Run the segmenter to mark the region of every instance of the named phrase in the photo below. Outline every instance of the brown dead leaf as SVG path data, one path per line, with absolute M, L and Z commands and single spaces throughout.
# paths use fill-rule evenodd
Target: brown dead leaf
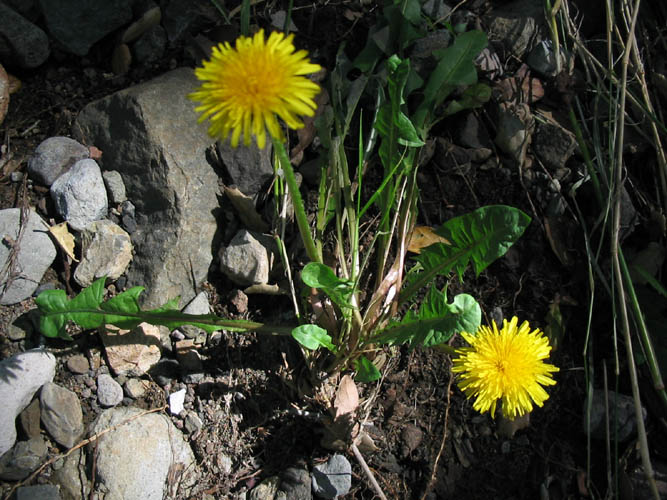
M 335 419 L 338 419 L 344 416 L 353 414 L 359 406 L 359 395 L 355 384 L 352 378 L 348 375 L 344 375 L 341 380 L 338 388 L 334 404 L 335 414 Z
M 409 242 L 407 250 L 420 255 L 422 249 L 436 243 L 443 243 L 449 245 L 450 243 L 448 240 L 436 234 L 434 228 L 429 226 L 416 226 L 414 229 Z
M 256 210 L 254 202 L 251 197 L 247 196 L 235 187 L 231 187 L 225 186 L 224 190 L 225 194 L 236 210 L 241 220 L 248 229 L 265 234 L 269 229 L 269 225 L 264 221 Z
M 66 221 L 51 227 L 50 226 L 49 231 L 55 239 L 57 243 L 70 258 L 76 262 L 78 262 L 74 254 L 74 248 L 75 244 L 73 235 L 68 230 Z
M 570 235 L 572 229 L 565 218 L 561 216 L 547 216 L 544 220 L 545 229 L 547 238 L 554 253 L 564 266 L 569 267 L 573 265 L 575 259 L 570 250 Z

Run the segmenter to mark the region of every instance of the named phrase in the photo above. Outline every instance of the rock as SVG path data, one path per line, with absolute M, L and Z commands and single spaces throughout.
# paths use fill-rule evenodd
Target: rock
M 105 185 L 107 189 L 108 197 L 112 204 L 117 205 L 122 203 L 127 200 L 125 186 L 120 173 L 114 170 L 106 171 L 102 174 Z
M 421 9 L 424 14 L 429 17 L 433 20 L 441 20 L 447 18 L 450 14 L 453 9 L 442 0 L 426 0 L 422 5 Z
M 159 25 L 154 26 L 136 41 L 132 47 L 132 53 L 137 62 L 141 64 L 149 64 L 157 61 L 163 57 L 167 43 L 167 36 L 165 30 Z
M 508 3 L 504 3 L 499 7 L 491 10 L 486 18 L 489 28 L 487 32 L 490 44 L 501 44 L 512 55 L 521 60 L 526 52 L 536 43 L 545 38 L 548 32 L 544 19 L 544 13 L 542 4 L 529 0 L 513 0 Z
M 129 286 L 142 285 L 148 290 L 141 296 L 144 307 L 150 308 L 161 306 L 167 299 L 180 296 L 185 302 L 194 296 L 193 289 L 205 280 L 212 258 L 213 239 L 218 227 L 212 212 L 218 205 L 218 175 L 205 161 L 205 152 L 213 140 L 208 137 L 205 124 L 198 124 L 194 106 L 186 97 L 199 83 L 191 69 L 181 68 L 163 75 L 154 80 L 116 93 L 86 106 L 76 119 L 74 131 L 85 143 L 93 143 L 104 151 L 105 170 L 117 170 L 122 174 L 128 197 L 136 207 L 136 230 L 131 234 L 136 253 L 127 275 Z
M 558 71 L 551 40 L 542 40 L 541 42 L 534 46 L 528 55 L 526 62 L 531 68 L 546 77 L 555 77 Z M 561 60 L 561 68 L 567 68 L 568 65 L 565 53 L 561 46 L 560 54 Z
M 607 398 L 609 407 L 609 414 L 615 416 L 615 420 L 611 421 L 612 428 L 610 430 L 612 436 L 617 436 L 619 442 L 623 442 L 635 435 L 637 422 L 635 416 L 634 401 L 632 397 L 614 392 L 609 390 L 606 397 Z M 592 401 L 590 419 L 590 428 L 587 426 L 586 417 L 587 412 L 584 403 L 584 419 L 583 424 L 584 428 L 584 432 L 588 434 L 589 430 L 592 437 L 599 440 L 606 440 L 606 412 L 605 395 L 603 390 L 595 390 L 592 397 Z M 647 414 L 645 408 L 642 407 L 642 413 L 644 420 Z M 612 427 L 616 421 L 616 430 Z
M 561 126 L 554 122 L 548 121 L 541 121 L 537 126 L 532 142 L 532 150 L 547 168 L 551 172 L 555 173 L 559 168 L 563 168 L 574 152 L 577 144 L 575 135 Z
M 402 458 L 406 458 L 421 444 L 423 437 L 423 433 L 420 428 L 413 424 L 406 424 L 401 433 L 401 454 Z
M 26 19 L 20 14 L 0 1 L 0 38 L 5 43 L 0 43 L 0 58 L 5 64 L 11 63 L 27 69 L 36 68 L 46 61 L 50 54 L 49 39 L 44 31 Z
M 205 23 L 210 22 L 210 19 L 205 14 L 204 3 L 195 3 L 190 0 L 171 0 L 163 12 L 162 23 L 166 31 L 171 42 L 178 40 L 192 32 L 199 32 L 199 28 L 203 27 Z M 210 12 L 214 19 L 220 15 L 216 12 Z
M 159 362 L 161 355 L 161 340 L 160 327 L 146 323 L 141 323 L 132 331 L 119 329 L 110 325 L 100 330 L 100 334 L 110 368 L 117 375 L 141 376 Z
M 534 120 L 528 106 L 524 104 L 520 104 L 515 106 L 501 106 L 497 128 L 497 134 L 494 140 L 497 146 L 513 160 L 517 165 L 522 165 L 525 159 L 528 146 L 532 139 L 532 134 L 534 127 Z
M 77 374 L 83 374 L 87 373 L 90 369 L 89 361 L 85 356 L 81 355 L 76 355 L 69 358 L 66 363 L 67 367 L 72 373 Z
M 40 395 L 41 419 L 44 426 L 54 440 L 66 448 L 72 448 L 84 433 L 83 416 L 82 410 L 77 396 L 74 392 L 50 382 L 43 386 Z
M 162 388 L 168 384 L 179 375 L 179 363 L 174 359 L 164 358 L 152 368 L 149 373 Z
M 480 122 L 474 112 L 469 112 L 459 120 L 459 126 L 457 129 L 457 143 L 464 147 L 476 149 L 484 148 L 488 148 L 491 143 L 487 130 Z
M 16 355 L 0 362 L 0 407 L 0 429 L 4 430 L 0 434 L 0 456 L 12 447 L 16 439 L 15 419 L 28 405 L 39 388 L 46 383 L 51 381 L 55 374 L 55 356 L 41 349 L 33 349 Z
M 39 437 L 41 432 L 40 424 L 41 414 L 39 398 L 34 398 L 28 406 L 20 413 L 19 418 L 22 430 L 29 439 Z
M 315 495 L 327 499 L 332 499 L 347 494 L 351 487 L 351 466 L 349 462 L 343 455 L 335 454 L 326 463 L 317 465 L 313 468 L 312 479 L 312 490 Z
M 195 412 L 190 411 L 186 415 L 184 422 L 184 426 L 188 433 L 193 433 L 199 430 L 203 427 L 203 422 Z
M 83 420 L 83 413 L 77 395 L 73 392 L 52 382 L 47 382 L 42 388 L 39 397 L 42 421 L 44 427 L 55 441 L 66 448 L 72 448 L 84 433 Z
M 81 449 L 77 449 L 65 458 L 61 467 L 54 470 L 51 476 L 51 481 L 60 487 L 60 493 L 63 500 L 78 500 L 84 498 L 89 498 L 90 489 L 86 474 L 86 456 Z
M 27 169 L 29 175 L 38 182 L 46 186 L 50 187 L 57 178 L 68 170 L 78 161 L 89 158 L 90 154 L 89 149 L 76 141 L 67 137 L 56 136 L 46 139 L 37 147 L 33 156 L 29 159 Z
M 203 369 L 201 357 L 194 344 L 194 339 L 184 339 L 175 343 L 175 351 L 176 357 L 183 372 L 199 372 Z
M 272 179 L 274 172 L 271 160 L 272 156 L 272 147 L 270 143 L 261 151 L 253 141 L 250 146 L 244 146 L 242 140 L 237 148 L 233 148 L 228 140 L 223 142 L 218 141 L 216 145 L 219 155 L 232 184 L 236 186 L 244 195 L 254 196 Z
M 39 0 L 39 4 L 46 27 L 51 36 L 68 51 L 76 55 L 83 56 L 87 54 L 92 45 L 107 35 L 131 21 L 132 17 L 132 0 L 91 0 L 83 3 L 77 0 Z
M 48 227 L 34 210 L 28 209 L 26 213 L 26 220 L 22 221 L 21 209 L 17 208 L 0 210 L 0 237 L 3 241 L 0 245 L 0 305 L 9 305 L 17 303 L 31 296 L 36 289 L 44 274 L 55 258 L 57 251 L 48 234 Z M 8 266 L 8 259 L 14 255 L 14 267 Z M 17 242 L 17 246 L 12 246 L 12 242 Z
M 86 225 L 81 234 L 81 262 L 77 265 L 74 275 L 75 281 L 83 287 L 87 287 L 99 278 L 106 277 L 111 280 L 116 280 L 125 272 L 132 258 L 132 245 L 130 237 L 121 227 L 108 220 L 99 220 Z
M 169 395 L 169 412 L 173 415 L 179 415 L 184 409 L 184 404 L 186 392 L 186 389 L 181 389 Z
M 44 440 L 41 436 L 29 440 L 17 442 L 11 450 L 2 456 L 0 460 L 0 479 L 15 481 L 24 479 L 40 466 L 48 453 L 48 449 Z
M 292 500 L 312 500 L 311 484 L 311 480 L 309 472 L 305 468 L 293 467 L 289 467 L 281 473 L 280 491 L 284 492 L 287 499 Z
M 33 500 L 37 499 L 42 500 L 61 500 L 60 493 L 56 485 L 44 484 L 42 485 L 22 486 L 17 489 L 16 494 L 16 500 Z
M 102 436 L 97 442 L 89 444 L 89 450 L 97 467 L 96 478 L 103 489 L 109 492 L 104 496 L 105 500 L 121 500 L 128 499 L 159 500 L 176 497 L 187 498 L 194 482 L 196 465 L 192 450 L 183 439 L 182 434 L 165 416 L 155 413 L 146 414 L 128 421 L 143 411 L 137 408 L 128 407 L 106 410 L 97 419 L 91 429 L 91 435 L 120 423 L 127 422 Z M 147 464 L 140 468 L 138 464 Z
M 139 399 L 144 396 L 145 393 L 148 388 L 149 384 L 147 381 L 142 380 L 133 378 L 127 380 L 124 386 L 124 393 L 129 397 L 133 399 Z
M 108 374 L 100 374 L 97 379 L 97 398 L 100 405 L 106 407 L 112 407 L 120 404 L 123 398 L 123 391 L 121 386 Z
M 280 478 L 277 476 L 272 476 L 265 479 L 250 491 L 248 496 L 248 500 L 273 500 L 276 496 L 280 482 Z
M 199 315 L 210 314 L 211 310 L 207 295 L 205 292 L 201 292 L 181 310 L 182 312 L 188 314 Z M 179 329 L 189 338 L 194 339 L 202 336 L 202 332 L 205 340 L 206 337 L 206 332 L 200 328 L 190 325 L 184 325 Z
M 108 210 L 108 201 L 100 169 L 96 161 L 91 159 L 85 159 L 79 161 L 69 170 L 56 179 L 51 186 L 50 193 L 55 205 L 56 210 L 69 224 L 74 230 L 81 231 L 90 223 L 105 217 Z
M 221 271 L 236 283 L 242 286 L 247 286 L 255 284 L 268 283 L 271 263 L 271 250 L 274 240 L 261 234 L 242 229 L 234 237 L 226 248 L 221 252 L 220 261 Z
M 243 291 L 236 289 L 232 294 L 230 298 L 230 302 L 236 309 L 239 314 L 243 314 L 247 312 L 248 308 L 248 297 Z

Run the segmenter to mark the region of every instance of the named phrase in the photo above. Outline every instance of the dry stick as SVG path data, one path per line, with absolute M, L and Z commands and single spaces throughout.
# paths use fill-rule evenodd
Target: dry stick
M 632 18 L 622 60 L 622 75 L 620 91 L 619 121 L 616 146 L 617 150 L 615 181 L 615 200 L 611 244 L 611 251 L 614 273 L 617 283 L 617 291 L 621 315 L 622 327 L 628 360 L 628 366 L 635 409 L 638 436 L 640 447 L 640 453 L 645 474 L 653 495 L 656 500 L 660 499 L 649 454 L 647 438 L 643 418 L 636 368 L 633 351 L 624 287 L 619 255 L 619 241 L 621 206 L 621 198 L 623 186 L 622 166 L 623 162 L 623 148 L 627 86 L 627 76 L 629 60 L 635 40 L 634 33 L 641 0 L 635 0 L 632 13 Z
M 96 441 L 105 434 L 116 429 L 125 424 L 131 421 L 148 414 L 162 411 L 166 409 L 168 405 L 164 405 L 160 407 L 144 411 L 136 415 L 134 415 L 115 425 L 105 429 L 86 439 L 69 449 L 64 453 L 54 456 L 46 462 L 25 479 L 14 485 L 5 497 L 4 500 L 9 500 L 15 490 L 22 485 L 31 481 L 45 468 L 60 458 L 65 458 L 78 449 L 92 442 Z
M 387 498 L 380 487 L 362 455 L 358 448 L 356 444 L 352 443 L 351 448 L 362 469 L 367 476 L 380 499 L 383 500 L 387 500 Z
M 428 494 L 432 488 L 435 481 L 438 465 L 446 444 L 448 419 L 451 401 L 451 388 L 453 381 L 453 375 L 451 369 L 451 363 L 449 366 L 449 382 L 447 388 L 447 400 L 444 424 L 443 435 L 440 447 L 437 455 L 434 461 L 431 477 L 421 500 L 425 500 Z

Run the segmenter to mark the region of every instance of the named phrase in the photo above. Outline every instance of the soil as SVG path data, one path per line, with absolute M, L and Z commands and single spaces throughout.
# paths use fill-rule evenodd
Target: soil
M 591 444 L 593 489 L 586 490 L 587 443 L 582 418 L 586 389 L 583 355 L 589 301 L 587 259 L 578 233 L 566 242 L 572 264 L 566 267 L 552 249 L 545 221 L 548 200 L 543 187 L 517 168 L 501 162 L 492 168 L 474 163 L 462 164 L 435 157 L 420 169 L 420 224 L 435 225 L 484 205 L 504 204 L 520 208 L 533 218 L 533 223 L 512 250 L 477 276 L 469 271 L 462 282 L 455 278 L 448 282 L 450 294 L 466 292 L 477 298 L 483 310 L 483 321 L 516 315 L 535 326 L 546 325 L 555 304 L 559 306 L 566 325 L 551 359 L 561 369 L 546 405 L 532 412 L 524 427 L 507 429 L 507 424 L 476 413 L 453 382 L 449 357 L 432 350 L 388 349 L 382 383 L 359 386 L 366 432 L 373 438 L 376 451 L 364 451 L 364 457 L 388 499 L 448 498 L 481 499 L 589 498 L 606 490 L 604 444 Z M 230 498 L 291 465 L 312 465 L 326 460 L 333 451 L 322 446 L 323 425 L 295 410 L 321 412 L 325 410 L 305 385 L 303 356 L 292 340 L 227 333 L 205 352 L 205 384 L 172 384 L 169 390 L 188 389 L 186 402 L 192 402 L 204 426 L 189 438 L 202 472 L 197 499 L 207 492 L 217 498 Z M 185 42 L 170 47 L 164 58 L 151 67 L 133 68 L 126 76 L 114 76 L 110 69 L 110 50 L 103 43 L 84 59 L 55 52 L 43 66 L 33 71 L 10 70 L 22 82 L 21 90 L 11 96 L 9 112 L 0 130 L 4 146 L 3 159 L 11 155 L 0 173 L 0 208 L 34 205 L 46 219 L 53 218 L 47 191 L 39 186 L 9 180 L 10 170 L 25 172 L 27 160 L 41 141 L 55 135 L 70 135 L 73 120 L 86 103 L 149 79 L 176 67 L 195 65 Z M 294 20 L 300 26 L 319 26 L 299 34 L 299 42 L 317 51 L 319 63 L 331 69 L 340 43 L 346 40 L 348 54 L 360 51 L 374 16 L 375 4 L 364 7 L 330 3 L 312 9 L 295 1 Z M 222 276 L 212 275 L 205 287 L 216 313 L 229 317 L 266 321 L 280 319 L 276 311 L 291 309 L 289 299 L 253 295 L 242 315 L 232 301 L 234 291 Z M 17 343 L 8 339 L 9 323 L 34 307 L 32 299 L 0 310 L 0 359 L 36 344 L 38 336 Z M 45 344 L 63 359 L 76 352 L 99 358 L 102 345 L 95 334 L 80 333 L 73 343 L 49 339 Z M 378 498 L 352 454 L 353 487 L 346 499 Z M 42 279 L 78 291 L 61 256 Z M 147 396 L 135 403 L 148 409 L 164 404 L 165 392 L 154 383 Z M 84 386 L 59 362 L 56 381 L 80 394 Z M 434 130 L 435 137 L 454 143 L 458 122 L 454 119 Z M 595 334 L 606 347 L 611 329 L 607 318 L 595 319 Z M 629 477 L 637 464 L 632 441 L 621 448 L 628 451 L 624 464 Z M 648 412 L 649 433 L 662 433 L 653 412 Z M 483 108 L 477 115 L 493 129 L 493 117 Z M 83 414 L 92 421 L 97 410 L 86 403 Z M 603 312 L 608 305 L 599 303 L 594 312 Z M 630 393 L 623 380 L 618 391 Z M 183 428 L 183 420 L 174 417 L 175 424 Z M 228 458 L 234 465 L 226 474 Z M 486 6 L 476 1 L 481 13 Z M 496 150 L 493 158 L 504 159 Z M 558 95 L 550 101 L 557 107 Z M 265 20 L 266 10 L 257 15 Z

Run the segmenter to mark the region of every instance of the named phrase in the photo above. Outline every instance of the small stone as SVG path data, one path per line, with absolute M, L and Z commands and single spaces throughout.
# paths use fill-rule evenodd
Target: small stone
M 160 25 L 156 25 L 149 30 L 138 40 L 132 45 L 132 50 L 134 57 L 138 63 L 147 64 L 157 61 L 163 56 L 167 43 L 167 36 L 165 30 Z
M 112 407 L 117 405 L 123 400 L 123 389 L 110 375 L 102 374 L 97 377 L 97 398 L 100 405 L 106 407 Z
M 20 423 L 24 432 L 28 438 L 40 437 L 40 413 L 41 415 L 39 398 L 35 398 L 20 414 Z
M 50 382 L 43 386 L 40 395 L 41 419 L 44 426 L 54 440 L 66 448 L 71 448 L 80 438 L 84 432 L 83 415 L 80 403 L 75 393 L 65 388 Z
M 149 373 L 158 384 L 163 387 L 171 383 L 171 381 L 177 377 L 179 373 L 179 364 L 177 360 L 168 358 L 161 359 L 161 360 L 149 370 Z
M 243 314 L 247 312 L 248 308 L 248 296 L 242 291 L 237 289 L 231 294 L 230 301 L 234 306 L 239 314 Z
M 17 442 L 15 446 L 8 452 L 4 454 L 0 460 L 0 478 L 13 481 L 25 479 L 31 473 L 39 467 L 48 453 L 48 449 L 44 440 L 41 436 L 25 441 Z
M 280 474 L 281 480 L 280 488 L 281 492 L 284 492 L 286 498 L 292 500 L 306 500 L 312 498 L 311 487 L 311 480 L 309 472 L 305 468 L 295 467 L 289 467 Z
M 103 172 L 103 178 L 107 191 L 109 199 L 114 205 L 120 204 L 127 200 L 125 186 L 121 174 L 117 171 L 113 170 Z
M 195 412 L 189 411 L 186 416 L 184 424 L 186 429 L 188 433 L 193 433 L 201 429 L 203 425 L 203 422 Z
M 22 486 L 17 489 L 16 494 L 16 500 L 33 500 L 37 499 L 42 500 L 61 500 L 60 491 L 57 486 L 49 484 L 45 484 L 41 485 Z
M 140 399 L 145 393 L 149 385 L 148 381 L 132 378 L 127 380 L 124 386 L 124 391 L 127 396 L 134 399 Z
M 57 136 L 46 139 L 36 148 L 34 156 L 28 162 L 27 171 L 31 178 L 44 185 L 50 187 L 56 179 L 71 168 L 77 161 L 89 158 L 90 153 L 88 149 L 78 142 L 70 138 Z
M 82 259 L 75 269 L 74 277 L 78 284 L 86 288 L 95 280 L 102 277 L 114 280 L 120 277 L 126 270 L 132 258 L 133 247 L 131 241 L 130 235 L 119 226 L 108 220 L 99 220 L 86 225 L 81 234 Z
M 110 367 L 116 375 L 140 376 L 144 374 L 161 359 L 161 332 L 160 327 L 146 323 L 140 323 L 136 328 L 130 331 L 121 329 L 108 325 L 100 333 Z
M 258 485 L 253 488 L 250 492 L 248 496 L 248 500 L 259 500 L 274 499 L 278 490 L 278 487 L 280 483 L 280 478 L 277 476 L 272 476 L 265 479 Z
M 81 355 L 77 355 L 70 357 L 67 361 L 67 367 L 72 373 L 77 374 L 86 374 L 90 369 L 89 361 L 85 356 Z
M 230 474 L 233 466 L 233 462 L 231 458 L 227 455 L 223 453 L 219 453 L 217 457 L 217 462 L 218 466 L 223 474 Z
M 237 233 L 227 247 L 220 254 L 220 268 L 231 280 L 240 285 L 245 286 L 256 284 L 268 283 L 274 244 L 272 239 L 261 234 L 243 229 Z
M 108 203 L 106 191 L 99 166 L 95 160 L 89 159 L 77 161 L 71 169 L 56 179 L 51 186 L 50 193 L 55 205 L 56 210 L 70 225 L 73 229 L 80 231 L 84 229 L 86 225 L 94 221 L 99 220 L 106 216 L 108 208 Z
M 345 456 L 338 454 L 334 454 L 326 463 L 318 465 L 313 468 L 312 479 L 312 489 L 315 495 L 327 499 L 334 499 L 339 496 L 347 494 L 351 487 L 351 465 Z
M 176 357 L 183 371 L 188 372 L 197 372 L 201 371 L 203 366 L 200 354 L 194 345 L 194 340 L 190 339 L 185 339 L 175 343 L 175 349 Z
M 184 404 L 186 391 L 184 388 L 169 395 L 169 410 L 172 415 L 177 415 L 181 413 L 184 409 Z
M 423 438 L 423 433 L 420 428 L 412 424 L 406 424 L 401 434 L 401 439 L 402 445 L 401 450 L 401 454 L 403 458 L 407 457 L 420 445 Z

